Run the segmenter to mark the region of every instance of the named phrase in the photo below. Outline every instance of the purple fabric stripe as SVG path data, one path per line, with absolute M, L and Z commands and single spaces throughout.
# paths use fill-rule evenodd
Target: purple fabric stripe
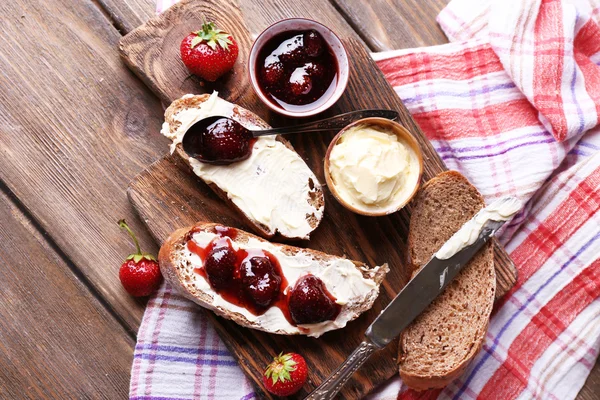
M 249 400 L 255 398 L 256 398 L 256 393 L 254 392 L 252 392 L 242 397 L 240 400 Z
M 232 356 L 229 352 L 225 350 L 209 349 L 187 348 L 186 347 L 174 346 L 161 345 L 153 344 L 142 344 L 138 343 L 135 347 L 135 351 L 145 351 L 149 350 L 156 351 L 164 351 L 176 353 L 192 354 L 194 355 L 201 354 L 205 355 L 228 356 Z
M 138 353 L 133 356 L 137 359 L 154 360 L 164 361 L 181 362 L 190 364 L 209 365 L 238 366 L 238 363 L 235 361 L 222 360 L 214 359 L 201 359 L 182 357 L 169 356 L 158 354 L 142 354 Z
M 477 90 L 473 90 L 461 92 L 435 91 L 434 97 L 443 96 L 462 97 L 467 98 L 475 96 L 473 95 L 483 94 L 502 89 L 506 89 L 515 88 L 515 84 L 511 82 L 509 83 L 500 84 L 492 86 L 486 86 Z M 420 101 L 426 98 L 429 98 L 430 94 L 423 94 L 412 97 L 401 98 L 404 103 L 409 103 L 413 102 Z
M 600 150 L 600 147 L 596 146 L 595 145 L 591 143 L 588 143 L 581 141 L 579 142 L 578 142 L 576 146 L 587 147 L 591 148 L 595 150 Z
M 449 155 L 442 156 L 443 159 L 454 158 L 460 160 L 468 160 L 475 159 L 492 157 L 505 154 L 510 151 L 519 148 L 532 145 L 552 143 L 556 141 L 552 138 L 544 140 L 523 143 L 513 146 L 509 147 L 502 151 L 494 153 L 485 154 L 470 156 L 457 156 L 452 153 Z
M 574 148 L 567 154 L 571 155 L 576 154 L 574 155 L 583 156 L 588 156 L 588 154 L 580 150 Z
M 460 153 L 474 151 L 483 150 L 487 150 L 493 147 L 497 146 L 501 146 L 514 141 L 526 138 L 539 137 L 539 136 L 546 137 L 552 137 L 548 132 L 544 130 L 544 131 L 535 132 L 530 134 L 520 136 L 516 138 L 500 141 L 493 144 L 476 146 L 455 147 L 449 146 L 440 147 L 436 147 L 436 152 L 453 152 Z
M 587 242 L 574 254 L 549 278 L 531 295 L 527 299 L 502 327 L 493 340 L 492 345 L 483 355 L 469 374 L 469 375 L 453 398 L 454 399 L 459 399 L 475 375 L 482 367 L 489 357 L 494 353 L 496 348 L 499 344 L 499 339 L 508 329 L 512 323 L 529 305 L 538 295 L 542 290 L 546 287 L 570 265 L 574 261 L 579 258 L 580 254 L 584 252 L 588 248 L 597 240 L 600 238 L 600 232 L 599 232 Z

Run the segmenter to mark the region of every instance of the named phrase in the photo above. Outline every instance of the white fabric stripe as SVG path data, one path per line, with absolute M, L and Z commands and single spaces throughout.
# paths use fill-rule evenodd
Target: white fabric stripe
M 438 79 L 424 80 L 411 84 L 393 87 L 403 100 L 406 106 L 411 108 L 415 114 L 440 110 L 448 110 L 455 109 L 470 110 L 482 108 L 518 100 L 526 100 L 522 93 L 515 87 L 506 73 L 502 71 L 476 77 L 472 79 L 459 81 L 447 79 Z M 476 97 L 466 95 L 469 93 L 482 94 Z M 479 104 L 473 105 L 474 97 Z

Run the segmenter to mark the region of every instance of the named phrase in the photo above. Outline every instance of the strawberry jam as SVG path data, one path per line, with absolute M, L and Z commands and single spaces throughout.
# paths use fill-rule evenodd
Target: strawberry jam
M 256 70 L 258 74 L 259 86 L 263 92 L 275 105 L 290 111 L 303 111 L 316 108 L 328 99 L 334 91 L 337 80 L 338 70 L 337 61 L 331 49 L 320 34 L 312 29 L 308 31 L 295 31 L 285 32 L 275 36 L 266 43 L 260 51 L 257 60 Z
M 335 301 L 335 299 L 327 290 L 322 280 L 315 276 L 308 274 L 299 279 L 289 294 L 289 298 L 288 305 L 292 320 L 297 324 L 312 324 L 335 319 L 339 313 L 341 308 Z
M 193 239 L 193 234 L 202 230 L 191 230 L 187 237 L 187 247 L 189 251 L 198 255 L 204 265 L 194 271 L 207 280 L 213 290 L 230 303 L 246 309 L 255 315 L 261 315 L 271 307 L 278 307 L 291 325 L 316 323 L 335 319 L 340 311 L 340 307 L 319 278 L 309 274 L 302 277 L 297 281 L 293 288 L 289 287 L 277 258 L 268 251 L 261 249 L 234 249 L 232 243 L 238 234 L 237 229 L 220 226 L 216 226 L 213 231 L 217 236 L 205 247 L 199 246 Z
M 252 147 L 255 140 L 251 132 L 236 121 L 229 118 L 217 116 L 202 119 L 191 126 L 185 134 L 182 140 L 182 144 L 185 151 L 189 156 L 205 163 L 222 165 L 244 160 L 250 156 Z
M 287 300 L 283 292 L 288 285 L 282 273 L 280 265 L 276 257 L 267 251 L 260 249 L 234 249 L 231 240 L 237 236 L 237 230 L 216 225 L 214 231 L 218 236 L 209 243 L 205 248 L 200 246 L 192 239 L 193 233 L 189 235 L 187 245 L 189 251 L 198 255 L 203 262 L 203 267 L 198 268 L 194 271 L 204 277 L 213 289 L 227 301 L 240 307 L 245 308 L 255 315 L 261 315 L 271 306 L 280 307 L 289 321 L 289 313 L 287 313 Z

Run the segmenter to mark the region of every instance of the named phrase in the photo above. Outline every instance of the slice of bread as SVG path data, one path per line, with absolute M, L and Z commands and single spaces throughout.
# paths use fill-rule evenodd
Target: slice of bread
M 199 222 L 195 226 L 183 228 L 173 232 L 161 247 L 158 259 L 163 276 L 180 294 L 187 298 L 225 318 L 232 320 L 242 326 L 272 333 L 289 335 L 300 334 L 317 337 L 327 331 L 342 328 L 350 321 L 355 319 L 363 312 L 370 309 L 378 296 L 380 284 L 389 270 L 387 265 L 371 268 L 365 264 L 313 250 L 272 243 L 249 233 L 237 229 L 234 239 L 230 239 L 235 249 L 244 249 L 250 252 L 255 249 L 266 250 L 276 257 L 290 289 L 299 278 L 309 273 L 322 279 L 328 291 L 336 298 L 341 310 L 335 320 L 308 325 L 294 326 L 286 320 L 280 308 L 272 306 L 262 316 L 256 316 L 245 309 L 228 302 L 212 289 L 205 278 L 194 270 L 203 266 L 203 261 L 188 249 L 188 241 L 193 240 L 198 246 L 206 246 L 215 237 L 218 224 Z
M 481 348 L 486 332 L 494 301 L 496 282 L 491 241 L 488 242 L 432 304 L 401 334 L 399 350 L 399 372 L 404 383 L 417 391 L 443 387 L 461 375 Z M 483 198 L 464 176 L 454 170 L 439 174 L 424 185 L 413 202 L 414 206 L 409 227 L 408 246 L 414 275 L 459 228 L 485 206 Z
M 216 92 L 211 95 L 186 95 L 174 101 L 165 111 L 165 120 L 161 133 L 174 141 L 170 150 L 177 152 L 191 167 L 195 174 L 201 178 L 212 190 L 242 216 L 245 221 L 257 234 L 269 239 L 288 240 L 309 239 L 310 233 L 319 225 L 324 213 L 324 196 L 321 184 L 302 158 L 296 153 L 290 143 L 281 136 L 264 136 L 257 139 L 253 146 L 253 151 L 249 159 L 227 165 L 208 165 L 188 157 L 181 145 L 181 139 L 191 124 L 201 118 L 216 115 L 232 118 L 249 129 L 269 129 L 269 125 L 252 112 L 219 98 Z

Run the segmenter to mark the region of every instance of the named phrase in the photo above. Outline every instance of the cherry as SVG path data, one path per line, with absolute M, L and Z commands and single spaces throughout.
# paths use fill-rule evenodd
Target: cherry
M 332 296 L 328 293 L 322 280 L 310 274 L 300 278 L 290 292 L 288 306 L 293 321 L 297 324 L 312 324 L 334 319 L 340 311 L 340 306 L 336 304 Z
M 305 51 L 308 56 L 313 57 L 317 57 L 323 52 L 324 48 L 324 44 L 323 39 L 320 34 L 313 30 L 310 30 L 303 33 L 303 42 Z
M 272 263 L 267 257 L 256 256 L 242 262 L 240 273 L 243 287 L 250 299 L 258 306 L 266 308 L 270 306 L 276 299 L 278 295 L 282 280 L 280 275 L 276 272 Z
M 193 125 L 185 134 L 182 143 L 184 149 L 189 156 L 205 163 L 218 164 L 227 164 L 247 159 L 251 153 L 252 133 L 236 121 L 229 118 L 216 116 L 202 119 Z
M 227 244 L 217 244 L 212 249 L 207 256 L 204 266 L 209 282 L 216 291 L 226 289 L 233 283 L 234 276 L 237 258 L 235 251 Z

